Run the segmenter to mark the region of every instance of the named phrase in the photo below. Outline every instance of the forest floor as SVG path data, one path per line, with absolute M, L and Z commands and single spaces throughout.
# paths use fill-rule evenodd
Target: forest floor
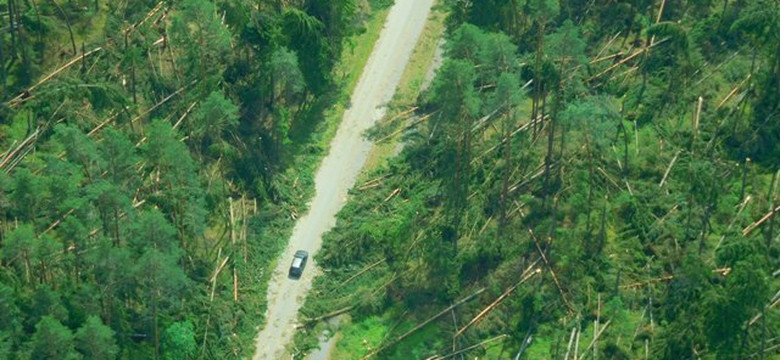
M 321 246 L 321 235 L 335 225 L 335 216 L 344 204 L 348 190 L 352 187 L 369 154 L 372 144 L 362 136 L 385 112 L 384 106 L 392 97 L 424 26 L 434 0 L 396 0 L 387 18 L 385 26 L 363 71 L 351 100 L 352 107 L 346 110 L 336 135 L 332 140 L 329 154 L 325 157 L 315 177 L 316 193 L 310 205 L 309 212 L 298 221 L 291 237 L 277 264 L 268 288 L 267 324 L 258 334 L 254 359 L 280 359 L 295 331 L 297 313 L 311 287 L 312 281 L 318 270 L 313 257 Z M 307 250 L 312 258 L 311 264 L 300 279 L 289 279 L 287 275 L 288 262 L 296 250 Z

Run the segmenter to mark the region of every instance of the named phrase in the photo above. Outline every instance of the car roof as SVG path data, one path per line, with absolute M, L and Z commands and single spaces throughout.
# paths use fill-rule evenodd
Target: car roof
M 294 256 L 295 257 L 303 258 L 308 256 L 308 252 L 307 252 L 303 250 L 297 250 Z

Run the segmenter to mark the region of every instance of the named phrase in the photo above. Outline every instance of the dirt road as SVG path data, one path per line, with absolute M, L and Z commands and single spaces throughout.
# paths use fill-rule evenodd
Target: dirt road
M 401 75 L 418 40 L 434 0 L 396 0 L 388 16 L 385 25 L 365 67 L 351 99 L 352 107 L 346 111 L 336 135 L 331 143 L 329 154 L 325 157 L 315 177 L 316 192 L 308 213 L 299 220 L 272 276 L 268 292 L 267 324 L 259 333 L 256 342 L 255 360 L 276 360 L 282 358 L 286 346 L 292 338 L 297 318 L 297 313 L 311 287 L 313 277 L 318 270 L 313 260 L 299 280 L 288 279 L 287 272 L 293 253 L 300 249 L 314 254 L 321 248 L 321 235 L 335 225 L 335 216 L 345 203 L 348 190 L 353 186 L 372 146 L 361 134 L 369 128 L 384 114 L 384 106 L 391 98 L 400 80 Z

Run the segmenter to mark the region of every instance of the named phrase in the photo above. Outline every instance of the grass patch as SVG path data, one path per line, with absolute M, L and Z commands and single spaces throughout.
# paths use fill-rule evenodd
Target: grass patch
M 363 319 L 359 322 L 350 324 L 342 333 L 341 338 L 332 353 L 332 358 L 337 359 L 352 359 L 359 358 L 380 346 L 389 328 L 384 318 L 376 316 L 372 316 Z
M 405 125 L 403 121 L 399 121 L 398 115 L 414 106 L 422 90 L 439 46 L 440 40 L 444 34 L 446 14 L 445 10 L 439 6 L 440 1 L 436 1 L 431 11 L 420 38 L 412 53 L 408 65 L 404 71 L 400 80 L 397 91 L 388 106 L 388 112 L 384 118 L 378 122 L 379 133 L 390 134 Z M 400 139 L 400 136 L 394 136 L 386 140 L 375 144 L 368 157 L 362 174 L 366 174 L 385 164 L 388 159 L 396 154 Z
M 400 318 L 401 313 L 396 309 L 384 312 L 381 316 L 371 316 L 365 317 L 353 323 L 345 323 L 339 339 L 331 355 L 331 359 L 358 359 L 382 346 L 387 344 L 417 325 L 416 321 L 423 321 L 415 318 Z M 442 329 L 434 324 L 431 324 L 412 334 L 403 340 L 403 344 L 398 344 L 382 351 L 377 358 L 398 359 L 423 359 L 435 354 L 437 350 L 445 349 L 448 345 L 441 342 L 442 336 L 438 336 Z

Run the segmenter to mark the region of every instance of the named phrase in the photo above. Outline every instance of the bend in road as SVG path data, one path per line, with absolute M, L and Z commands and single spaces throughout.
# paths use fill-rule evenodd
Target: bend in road
M 315 178 L 316 193 L 311 203 L 309 212 L 297 222 L 287 246 L 278 262 L 269 284 L 266 315 L 267 323 L 257 336 L 254 360 L 276 360 L 282 358 L 285 348 L 294 334 L 298 311 L 311 287 L 313 278 L 317 270 L 316 262 L 312 261 L 310 266 L 299 280 L 288 279 L 286 272 L 295 250 L 305 250 L 314 255 L 321 248 L 321 235 L 335 226 L 335 216 L 345 203 L 347 194 L 364 164 L 372 145 L 362 134 L 373 125 L 384 114 L 384 106 L 392 97 L 415 46 L 421 34 L 434 0 L 395 0 L 384 27 L 355 89 L 351 101 L 353 106 L 346 111 L 338 130 L 330 145 L 330 153 L 324 158 Z

